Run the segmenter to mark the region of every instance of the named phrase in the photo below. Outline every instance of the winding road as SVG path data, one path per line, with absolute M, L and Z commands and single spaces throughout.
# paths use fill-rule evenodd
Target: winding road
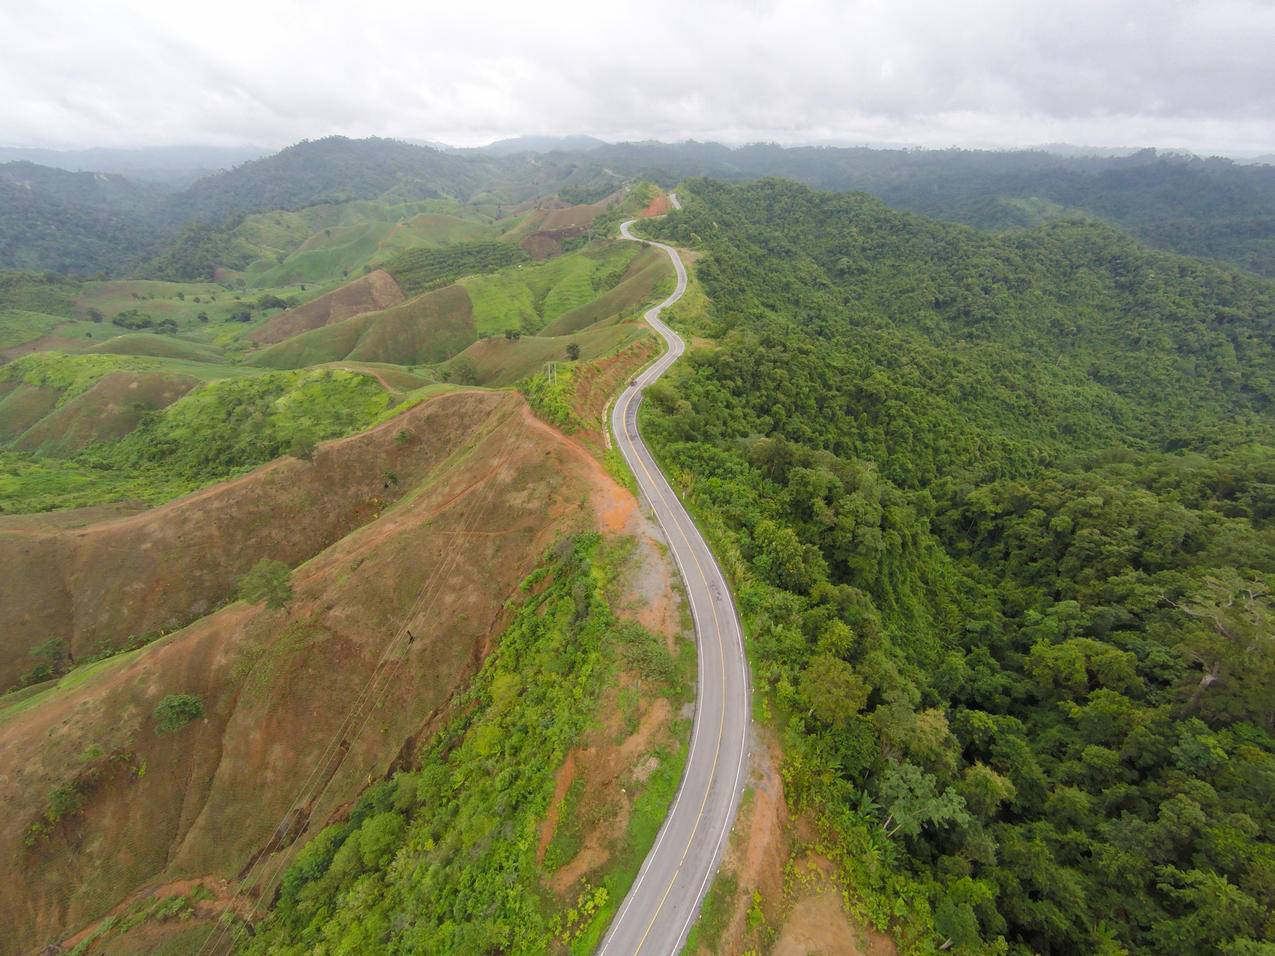
M 679 255 L 671 246 L 636 238 L 630 231 L 633 219 L 620 225 L 624 238 L 654 246 L 667 252 L 677 272 L 676 288 L 669 297 L 646 312 L 645 319 L 667 343 L 668 349 L 629 385 L 616 401 L 610 418 L 618 449 L 632 469 L 642 493 L 656 515 L 684 580 L 693 618 L 698 651 L 697 699 L 688 757 L 678 794 L 655 842 L 600 947 L 598 956 L 668 956 L 681 950 L 724 851 L 740 797 L 749 736 L 749 680 L 739 618 L 719 566 L 688 513 L 677 498 L 639 434 L 636 417 L 644 389 L 662 375 L 685 351 L 685 342 L 660 319 L 660 312 L 680 299 L 686 290 L 687 274 Z M 680 208 L 674 195 L 670 195 L 674 208 Z

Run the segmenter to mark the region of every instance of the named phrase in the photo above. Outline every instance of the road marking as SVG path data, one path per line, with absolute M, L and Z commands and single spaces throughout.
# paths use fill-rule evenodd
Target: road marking
M 706 542 L 641 440 L 634 403 L 649 382 L 661 376 L 685 350 L 684 340 L 659 318 L 663 309 L 678 301 L 685 292 L 687 281 L 684 265 L 674 249 L 662 243 L 638 240 L 664 250 L 677 266 L 677 284 L 673 293 L 658 305 L 648 310 L 643 316 L 669 345 L 665 354 L 638 377 L 634 385 L 627 387 L 616 402 L 615 415 L 623 425 L 616 433 L 617 446 L 634 457 L 646 479 L 648 495 L 659 519 L 659 506 L 664 509 L 695 564 L 708 598 L 719 654 L 721 701 L 718 733 L 702 802 L 681 856 L 635 950 L 635 956 L 646 943 L 682 871 L 696 837 L 717 778 L 728 702 L 725 659 L 726 651 L 717 604 L 725 591 L 733 622 L 739 620 L 728 588 L 710 579 L 686 528 L 692 529 L 700 546 L 712 557 Z M 658 837 L 609 932 L 600 953 L 605 953 L 619 925 L 627 913 L 676 818 L 681 799 L 687 789 L 682 786 Z M 709 865 L 674 945 L 678 947 L 692 921 L 714 869 L 720 870 L 720 854 L 725 836 L 730 832 L 735 806 L 733 800 L 726 813 Z M 739 652 L 742 684 L 747 709 L 748 677 L 741 630 L 736 625 L 733 643 Z M 692 748 L 688 756 L 683 784 L 689 779 L 701 740 L 693 733 Z M 738 792 L 746 750 L 742 745 L 731 794 Z M 702 653 L 697 701 L 702 705 L 705 685 Z M 692 602 L 692 616 L 702 636 L 692 590 L 687 592 Z M 674 558 L 689 585 L 687 570 L 674 549 Z M 621 230 L 626 239 L 636 239 L 627 231 L 627 221 Z M 702 707 L 697 707 L 696 722 L 703 716 Z M 714 561 L 713 566 L 719 579 L 722 574 Z M 748 719 L 745 713 L 744 728 L 747 735 Z M 654 467 L 659 480 L 651 474 Z

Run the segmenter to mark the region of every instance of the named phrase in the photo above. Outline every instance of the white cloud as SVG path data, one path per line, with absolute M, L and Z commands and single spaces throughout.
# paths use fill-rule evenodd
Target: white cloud
M 359 5 L 232 0 L 214 6 L 158 0 L 29 0 L 0 7 L 0 143 L 30 145 L 130 145 L 198 142 L 276 145 L 333 132 L 429 138 L 470 144 L 520 132 L 590 132 L 607 138 L 868 139 L 926 143 L 1026 143 L 1055 140 L 1112 145 L 1152 144 L 1224 151 L 1275 150 L 1275 60 L 1267 52 L 1275 30 L 1275 6 L 1258 0 L 1073 0 L 1069 3 L 996 0 L 971 4 L 874 0 L 567 2 L 366 2 Z

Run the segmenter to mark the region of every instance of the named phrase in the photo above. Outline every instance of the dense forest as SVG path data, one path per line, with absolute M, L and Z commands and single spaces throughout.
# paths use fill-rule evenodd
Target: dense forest
M 865 191 L 898 208 L 988 229 L 1030 226 L 1072 210 L 1108 220 L 1157 246 L 1186 254 L 1226 259 L 1263 274 L 1275 275 L 1275 166 L 1243 165 L 1229 160 L 1144 150 L 1123 157 L 1066 156 L 1044 150 L 991 151 L 956 149 L 931 150 L 813 147 L 784 148 L 770 143 L 731 148 L 711 143 L 656 144 L 619 144 L 591 151 L 588 157 L 609 167 L 671 185 L 687 176 L 706 175 L 730 180 L 780 175 L 820 189 Z
M 679 190 L 686 207 L 651 231 L 706 252 L 697 271 L 711 306 L 673 314 L 688 330 L 713 339 L 649 392 L 647 433 L 725 559 L 746 621 L 757 688 L 785 726 L 786 779 L 796 805 L 810 811 L 864 914 L 917 948 L 964 953 L 1261 953 L 1275 940 L 1275 320 L 1275 284 L 1229 268 L 1150 250 L 1092 219 L 1066 218 L 1000 237 L 897 212 L 862 194 L 825 194 L 775 179 L 741 186 L 697 179 Z

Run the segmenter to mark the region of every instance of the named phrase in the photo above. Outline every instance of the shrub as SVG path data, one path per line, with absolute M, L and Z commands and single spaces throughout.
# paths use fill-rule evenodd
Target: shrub
M 155 708 L 156 733 L 161 734 L 176 731 L 194 720 L 204 716 L 202 701 L 198 695 L 188 694 L 171 694 L 165 696 Z

